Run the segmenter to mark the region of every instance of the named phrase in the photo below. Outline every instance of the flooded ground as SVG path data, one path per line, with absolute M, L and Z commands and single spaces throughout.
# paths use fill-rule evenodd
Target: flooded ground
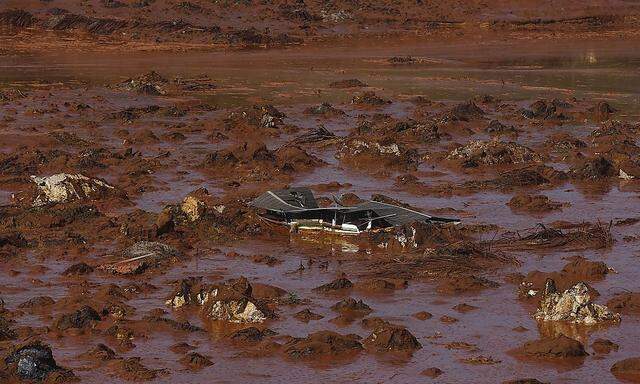
M 70 369 L 85 383 L 149 380 L 176 383 L 294 382 L 493 383 L 532 377 L 544 382 L 617 382 L 610 368 L 619 360 L 639 356 L 640 318 L 630 307 L 610 307 L 622 311 L 622 322 L 593 328 L 540 323 L 533 318 L 539 298 L 520 298 L 519 285 L 535 278 L 530 271 L 558 272 L 578 255 L 611 268 L 605 277 L 593 278 L 591 271 L 569 276 L 559 286 L 579 278 L 599 292 L 596 302 L 607 303 L 621 293 L 638 292 L 638 213 L 640 61 L 632 43 L 533 42 L 525 47 L 501 42 L 482 46 L 408 41 L 396 45 L 367 42 L 261 51 L 155 53 L 35 54 L 0 55 L 0 250 L 0 297 L 4 303 L 4 315 L 16 337 L 6 337 L 6 346 L 37 338 L 51 345 L 57 364 Z M 255 216 L 246 204 L 263 191 L 293 185 L 309 186 L 320 196 L 373 198 L 380 193 L 429 213 L 462 218 L 462 226 L 450 237 L 437 235 L 416 249 L 381 248 L 379 239 L 303 238 L 298 234 L 275 233 Z M 175 294 L 175 282 L 194 276 L 215 284 L 244 275 L 252 285 L 266 284 L 285 290 L 266 289 L 265 300 L 278 317 L 259 324 L 233 324 L 209 318 L 193 307 L 174 309 L 164 303 Z M 373 332 L 364 319 L 378 318 L 409 330 L 423 347 L 412 351 L 342 351 L 337 342 L 325 348 L 306 344 L 310 359 L 293 357 L 290 343 L 320 330 L 359 335 L 361 342 Z M 46 176 L 63 172 L 100 178 L 125 194 L 32 207 L 35 191 L 30 176 Z M 143 239 L 172 245 L 185 257 L 130 275 L 106 272 L 98 267 L 116 259 L 120 251 Z M 555 337 L 560 333 L 581 342 L 589 355 L 581 358 L 533 358 L 513 352 L 527 341 Z M 194 221 L 164 216 L 199 188 L 207 188 L 206 213 Z M 348 296 L 363 300 L 373 312 L 353 318 L 330 307 Z M 99 317 L 64 329 L 59 318 L 89 304 Z M 251 325 L 276 332 L 264 340 L 238 343 L 229 336 Z M 178 343 L 186 343 L 214 364 L 196 369 L 183 363 Z M 397 158 L 375 151 L 354 152 L 360 142 L 399 146 Z M 344 275 L 356 286 L 328 294 L 313 289 Z M 507 205 L 521 195 L 549 197 L 544 207 Z M 107 359 L 83 355 L 102 342 L 119 356 Z M 502 143 L 455 157 L 456 150 L 477 141 Z M 609 354 L 594 351 L 595 339 L 608 339 L 619 346 Z M 447 289 L 468 278 L 485 279 L 492 284 Z M 321 126 L 336 136 L 315 140 L 304 136 Z M 80 261 L 94 268 L 85 273 L 62 273 Z M 305 322 L 294 316 L 305 308 L 322 318 Z M 365 84 L 345 88 L 331 83 L 354 78 Z M 22 305 L 34 297 L 50 297 L 46 305 Z M 146 368 L 119 363 L 136 356 Z M 424 371 L 434 366 L 443 372 L 433 379 Z M 552 235 L 539 229 L 556 228 Z

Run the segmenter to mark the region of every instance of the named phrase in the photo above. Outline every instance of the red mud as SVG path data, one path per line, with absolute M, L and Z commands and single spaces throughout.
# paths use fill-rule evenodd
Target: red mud
M 237 382 L 411 382 L 437 380 L 454 383 L 610 382 L 638 379 L 640 292 L 637 282 L 639 161 L 638 6 L 632 2 L 443 2 L 257 2 L 151 1 L 51 2 L 7 0 L 0 5 L 0 313 L 0 382 L 21 383 L 20 359 L 38 358 L 43 370 L 35 381 L 92 383 L 144 381 L 182 383 Z M 296 185 L 310 185 L 324 207 L 337 201 L 348 206 L 369 198 L 437 215 L 460 217 L 461 226 L 414 224 L 355 238 L 296 235 L 261 221 L 248 203 L 265 190 Z M 532 317 L 539 292 L 550 277 L 561 291 L 580 281 L 588 282 L 591 296 L 623 316 L 618 326 L 584 328 L 570 324 L 538 324 Z M 47 194 L 45 176 L 71 174 L 64 196 Z

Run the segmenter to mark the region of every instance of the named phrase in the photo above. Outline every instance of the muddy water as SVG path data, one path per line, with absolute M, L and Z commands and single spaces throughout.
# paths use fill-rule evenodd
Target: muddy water
M 213 78 L 220 88 L 207 97 L 222 106 L 236 105 L 240 102 L 250 103 L 263 99 L 279 104 L 326 101 L 348 101 L 348 94 L 327 89 L 327 84 L 332 81 L 355 77 L 386 93 L 415 95 L 420 94 L 437 99 L 465 99 L 480 93 L 488 93 L 508 99 L 529 99 L 553 93 L 580 96 L 614 97 L 632 105 L 637 105 L 640 82 L 638 75 L 639 60 L 632 43 L 603 43 L 575 42 L 567 43 L 521 42 L 517 44 L 497 43 L 470 46 L 459 43 L 446 44 L 410 41 L 392 42 L 364 41 L 360 43 L 347 42 L 317 47 L 299 47 L 280 50 L 189 53 L 148 52 L 128 54 L 124 60 L 119 53 L 98 53 L 75 55 L 69 52 L 40 54 L 32 56 L 0 56 L 0 83 L 57 82 L 85 82 L 103 84 L 127 78 L 153 68 L 169 76 L 180 75 L 185 77 L 206 74 Z M 386 60 L 393 55 L 414 57 L 419 62 L 411 65 L 391 65 Z M 624 113 L 639 111 L 636 107 Z
M 640 57 L 631 55 L 629 46 L 542 46 L 445 47 L 410 43 L 392 48 L 370 46 L 309 48 L 264 52 L 134 54 L 126 58 L 105 54 L 74 56 L 69 54 L 0 58 L 2 83 L 27 87 L 47 82 L 106 84 L 152 69 L 169 76 L 208 73 L 220 88 L 200 97 L 226 108 L 262 100 L 275 104 L 288 114 L 288 122 L 311 128 L 319 122 L 300 113 L 307 104 L 328 100 L 348 109 L 349 91 L 331 91 L 326 85 L 333 80 L 356 77 L 396 100 L 418 94 L 440 100 L 463 100 L 477 94 L 488 93 L 511 100 L 576 96 L 607 99 L 622 110 L 620 118 L 635 119 L 640 115 Z M 588 343 L 598 336 L 618 342 L 621 350 L 604 357 L 588 357 L 579 367 L 536 364 L 515 359 L 506 352 L 540 335 L 530 309 L 516 299 L 516 287 L 505 283 L 499 288 L 480 295 L 447 297 L 436 294 L 432 283 L 412 280 L 408 288 L 389 295 L 364 295 L 353 293 L 374 309 L 373 315 L 408 327 L 425 347 L 406 359 L 363 354 L 350 363 L 308 364 L 287 362 L 278 357 L 254 358 L 237 357 L 239 351 L 221 339 L 231 329 L 206 323 L 192 313 L 166 315 L 183 317 L 210 330 L 207 334 L 168 333 L 135 340 L 136 348 L 122 356 L 140 356 L 150 368 L 168 368 L 172 373 L 156 382 L 186 383 L 285 382 L 312 382 L 403 383 L 431 381 L 419 372 L 434 365 L 445 372 L 436 382 L 457 383 L 495 383 L 519 377 L 533 377 L 555 383 L 588 382 L 615 382 L 608 370 L 615 361 L 640 354 L 640 319 L 625 316 L 621 324 L 581 338 Z M 339 326 L 330 321 L 337 315 L 328 308 L 340 299 L 310 291 L 343 272 L 355 280 L 362 271 L 358 258 L 345 251 L 341 243 L 329 247 L 280 236 L 271 241 L 247 240 L 220 248 L 198 247 L 192 260 L 148 281 L 161 289 L 128 302 L 141 314 L 164 306 L 164 298 L 170 293 L 169 282 L 189 275 L 230 278 L 242 275 L 253 281 L 275 285 L 310 301 L 310 305 L 279 308 L 280 319 L 266 325 L 281 335 L 303 336 L 316 330 L 327 329 L 366 336 L 370 333 L 357 322 Z M 396 190 L 393 177 L 382 179 L 340 165 L 331 151 L 316 152 L 328 165 L 296 178 L 294 184 L 315 184 L 338 180 L 353 184 L 340 192 L 353 192 L 364 198 L 380 192 L 426 210 L 447 206 L 465 212 L 465 223 L 497 224 L 501 229 L 522 230 L 555 220 L 611 222 L 638 215 L 638 184 L 621 182 L 602 189 L 566 184 L 541 192 L 554 200 L 572 204 L 563 210 L 535 217 L 513 213 L 507 205 L 512 193 L 487 192 L 444 198 L 418 196 Z M 558 271 L 570 256 L 579 254 L 593 260 L 602 260 L 618 272 L 594 284 L 604 302 L 619 290 L 639 291 L 638 243 L 622 241 L 626 235 L 637 235 L 640 224 L 612 228 L 616 242 L 611 249 L 580 252 L 533 252 L 516 254 L 521 264 L 490 276 L 500 282 L 508 272 Z M 11 310 L 30 297 L 46 294 L 57 300 L 66 296 L 68 282 L 58 276 L 67 264 L 29 255 L 20 268 L 26 273 L 16 274 L 1 270 L 3 299 Z M 166 203 L 178 201 L 189 191 L 204 185 L 213 193 L 229 193 L 222 184 L 188 168 L 188 162 L 157 174 L 158 188 L 137 198 L 137 208 L 158 212 Z M 75 357 L 97 343 L 89 336 L 51 340 L 59 364 L 70 367 L 87 383 L 103 382 L 105 372 L 88 369 Z M 200 353 L 211 356 L 215 366 L 196 374 L 184 370 L 168 347 L 183 340 L 197 346 Z M 225 252 L 277 255 L 284 263 L 268 266 L 225 256 Z M 338 135 L 345 135 L 357 119 L 354 112 L 338 122 L 323 123 Z M 322 320 L 305 324 L 293 319 L 293 314 L 306 307 L 325 316 Z M 384 60 L 393 55 L 411 55 L 424 61 L 413 65 L 392 66 Z M 443 175 L 424 180 L 432 184 L 474 178 L 444 170 Z M 491 365 L 468 365 L 459 360 L 481 354 L 501 362 Z M 23 316 L 18 323 L 36 327 L 50 324 L 50 319 L 39 316 Z M 477 346 L 476 352 L 445 349 L 444 344 L 460 340 Z M 546 133 L 528 133 L 517 140 L 533 147 L 543 141 Z M 409 103 L 397 102 L 383 111 L 398 117 L 406 116 Z M 125 284 L 129 279 L 91 275 L 88 282 Z M 584 138 L 596 125 L 589 123 L 565 128 Z M 182 145 L 196 151 L 216 148 L 195 138 Z M 451 307 L 463 302 L 480 308 L 463 315 Z M 432 319 L 421 322 L 410 315 L 424 309 L 434 315 Z M 330 261 L 327 270 L 308 264 L 311 258 Z M 460 319 L 454 324 L 442 324 L 438 319 L 445 314 Z M 45 265 L 46 273 L 30 272 L 29 265 Z M 10 192 L 0 190 L 0 205 L 9 201 Z M 283 137 L 266 143 L 272 148 L 288 138 Z M 518 325 L 528 329 L 524 332 L 512 331 Z M 89 256 L 98 261 L 98 252 Z

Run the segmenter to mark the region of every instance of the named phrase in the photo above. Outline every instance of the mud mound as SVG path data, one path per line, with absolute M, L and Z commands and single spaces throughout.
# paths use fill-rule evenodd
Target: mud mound
M 371 91 L 367 91 L 353 97 L 352 104 L 363 107 L 380 107 L 391 103 L 391 101 L 380 97 Z
M 472 101 L 468 101 L 468 102 L 455 105 L 445 116 L 446 121 L 469 121 L 481 118 L 485 115 L 485 112 L 480 108 Z
M 213 365 L 213 362 L 207 357 L 196 352 L 189 352 L 184 356 L 180 359 L 180 363 L 192 371 L 198 371 Z
M 129 381 L 148 381 L 153 380 L 162 375 L 166 374 L 166 371 L 161 369 L 150 369 L 143 365 L 140 357 L 133 357 L 125 359 L 116 359 L 109 362 L 108 367 L 110 374 L 121 379 Z
M 552 339 L 544 339 L 526 342 L 523 346 L 515 350 L 516 354 L 539 359 L 555 359 L 580 358 L 588 355 L 583 346 L 580 342 L 562 335 Z
M 319 292 L 331 292 L 344 290 L 349 289 L 353 287 L 353 283 L 349 280 L 345 278 L 339 278 L 331 282 L 320 286 L 313 289 L 314 291 Z
M 458 148 L 447 155 L 446 160 L 454 160 L 458 162 L 464 167 L 471 168 L 481 166 L 513 164 L 522 164 L 532 162 L 538 162 L 542 160 L 541 156 L 530 149 L 514 142 L 488 141 L 489 142 L 477 141 L 473 141 L 468 144 Z
M 616 362 L 611 368 L 611 373 L 617 378 L 621 380 L 635 382 L 640 382 L 640 357 L 633 357 L 627 359 Z
M 357 139 L 352 139 L 345 142 L 338 150 L 336 154 L 336 158 L 356 168 L 380 171 L 387 168 L 392 169 L 412 170 L 417 168 L 419 161 L 418 155 L 415 150 L 408 149 L 394 142 L 384 142 L 368 141 Z
M 80 329 L 94 326 L 95 322 L 100 321 L 101 317 L 96 310 L 89 306 L 83 306 L 83 307 L 72 313 L 62 315 L 54 324 L 54 328 L 60 331 L 64 331 L 71 328 Z
M 304 113 L 309 115 L 320 116 L 327 118 L 332 117 L 337 117 L 345 115 L 345 112 L 332 106 L 331 104 L 325 102 L 317 106 L 313 106 L 308 108 L 304 110 Z
M 602 355 L 612 353 L 610 352 L 618 351 L 619 345 L 609 340 L 600 338 L 593 341 L 591 345 L 592 349 L 598 354 Z
M 507 204 L 512 210 L 521 212 L 536 213 L 542 213 L 560 209 L 566 204 L 551 201 L 547 196 L 541 195 L 518 194 L 511 199 Z
M 422 346 L 411 332 L 409 332 L 406 328 L 390 325 L 377 328 L 362 342 L 366 348 L 372 349 L 379 352 L 392 351 L 413 351 L 422 348 Z
M 312 359 L 332 357 L 341 357 L 355 354 L 364 349 L 357 336 L 353 335 L 343 335 L 329 331 L 321 331 L 309 335 L 305 338 L 295 338 L 285 344 L 284 354 L 291 359 Z
M 313 320 L 319 320 L 325 317 L 323 316 L 313 312 L 309 309 L 305 309 L 295 314 L 294 317 L 299 320 L 306 323 Z
M 436 288 L 437 292 L 448 295 L 453 295 L 469 293 L 476 293 L 489 288 L 495 288 L 499 287 L 499 284 L 490 280 L 484 278 L 473 276 L 464 276 L 464 277 L 446 280 L 439 284 Z
M 550 102 L 546 100 L 542 99 L 531 104 L 529 108 L 522 111 L 522 115 L 527 118 L 533 119 L 550 120 L 565 120 L 570 118 L 563 112 L 569 110 L 573 107 L 571 104 L 555 99 Z
M 268 329 L 261 330 L 255 327 L 250 327 L 235 332 L 228 337 L 235 342 L 246 343 L 256 343 L 261 341 L 268 337 L 276 335 L 276 332 Z

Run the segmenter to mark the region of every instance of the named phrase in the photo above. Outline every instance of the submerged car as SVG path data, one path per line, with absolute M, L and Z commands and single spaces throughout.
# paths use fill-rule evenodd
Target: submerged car
M 291 188 L 285 190 L 267 191 L 251 202 L 251 206 L 261 210 L 260 214 L 261 218 L 268 222 L 289 227 L 291 232 L 305 231 L 334 233 L 344 235 L 357 235 L 363 232 L 370 232 L 383 231 L 399 226 L 416 222 L 435 223 L 459 223 L 460 219 L 436 217 L 403 207 L 376 201 L 367 201 L 355 206 L 342 206 L 336 200 L 336 206 L 320 208 L 311 190 L 307 188 Z

